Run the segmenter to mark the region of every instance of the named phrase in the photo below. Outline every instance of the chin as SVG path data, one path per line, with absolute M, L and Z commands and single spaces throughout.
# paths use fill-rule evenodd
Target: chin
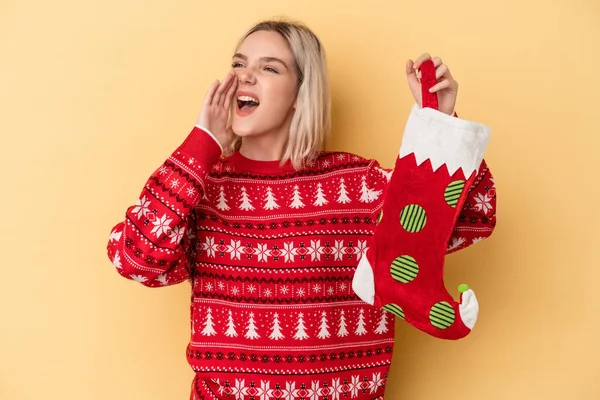
M 248 124 L 238 124 L 234 123 L 232 126 L 232 129 L 235 135 L 241 137 L 248 137 L 257 136 L 260 134 L 257 130 L 252 127 L 247 125 Z
M 232 121 L 232 129 L 237 136 L 244 137 L 257 136 L 261 134 L 261 130 L 256 124 L 253 118 L 246 117 L 242 117 L 235 115 Z

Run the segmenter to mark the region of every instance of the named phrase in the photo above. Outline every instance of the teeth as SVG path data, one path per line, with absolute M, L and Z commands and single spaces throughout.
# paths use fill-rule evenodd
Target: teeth
M 238 100 L 241 101 L 247 101 L 252 102 L 259 103 L 258 100 L 252 97 L 248 96 L 238 96 Z

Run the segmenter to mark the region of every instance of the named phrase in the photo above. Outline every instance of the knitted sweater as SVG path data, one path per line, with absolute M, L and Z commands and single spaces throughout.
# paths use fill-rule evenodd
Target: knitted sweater
M 288 164 L 250 160 L 238 153 L 223 158 L 221 146 L 206 129 L 196 126 L 184 141 L 148 179 L 136 203 L 127 209 L 124 220 L 113 227 L 108 244 L 108 256 L 121 276 L 149 287 L 159 287 L 189 281 L 191 288 L 191 334 L 186 357 L 196 374 L 192 387 L 191 399 L 289 400 L 372 399 L 383 398 L 394 342 L 394 314 L 362 301 L 353 290 L 352 281 L 357 265 L 370 246 L 379 213 L 386 198 L 392 170 L 381 167 L 378 162 L 345 152 L 323 152 L 314 163 L 297 172 Z M 467 196 L 446 249 L 447 253 L 464 248 L 490 235 L 495 227 L 495 188 L 489 169 L 483 160 L 473 184 L 465 189 Z M 448 118 L 435 111 L 442 126 Z M 472 129 L 473 123 L 463 122 L 463 129 Z M 415 105 L 410 118 L 421 112 Z M 418 133 L 406 131 L 405 137 Z

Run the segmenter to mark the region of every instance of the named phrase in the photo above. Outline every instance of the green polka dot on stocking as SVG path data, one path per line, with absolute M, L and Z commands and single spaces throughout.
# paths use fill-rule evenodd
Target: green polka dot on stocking
M 408 232 L 413 233 L 421 231 L 425 225 L 427 217 L 424 208 L 416 204 L 410 204 L 403 208 L 400 214 L 400 222 L 403 228 Z
M 465 180 L 456 180 L 449 184 L 446 189 L 444 194 L 445 200 L 451 207 L 455 207 L 457 203 L 465 185 Z
M 429 318 L 432 325 L 437 328 L 441 329 L 445 329 L 451 326 L 454 322 L 455 318 L 455 314 L 454 310 L 451 305 L 447 302 L 443 301 L 437 303 L 431 308 Z
M 406 255 L 397 257 L 392 263 L 391 267 L 391 274 L 394 279 L 403 283 L 408 283 L 415 279 L 419 271 L 419 267 L 416 261 L 413 257 Z
M 384 309 L 394 314 L 403 319 L 404 319 L 404 312 L 401 307 L 400 307 L 395 304 L 391 303 L 383 306 L 383 310 Z

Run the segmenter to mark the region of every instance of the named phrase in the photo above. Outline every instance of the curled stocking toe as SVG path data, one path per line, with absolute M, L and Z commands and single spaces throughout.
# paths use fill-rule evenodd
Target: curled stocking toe
M 459 306 L 460 316 L 462 321 L 464 325 L 471 329 L 475 326 L 477 320 L 479 308 L 478 302 L 475 294 L 473 290 L 466 288 L 466 285 L 464 285 L 466 290 L 462 291 L 461 298 L 461 302 Z

